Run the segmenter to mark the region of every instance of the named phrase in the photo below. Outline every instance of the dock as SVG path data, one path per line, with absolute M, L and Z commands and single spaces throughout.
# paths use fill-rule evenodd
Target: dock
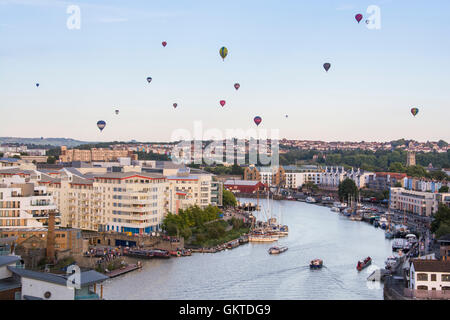
M 109 278 L 114 278 L 127 273 L 141 268 L 141 266 L 139 266 L 136 264 L 130 264 L 123 268 L 118 269 L 105 273 Z

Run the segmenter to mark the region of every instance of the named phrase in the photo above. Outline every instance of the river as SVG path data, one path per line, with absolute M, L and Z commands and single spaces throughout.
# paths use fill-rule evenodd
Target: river
M 277 244 L 288 246 L 289 250 L 279 255 L 269 255 L 267 251 L 274 244 L 244 244 L 234 249 L 212 254 L 194 253 L 191 257 L 173 258 L 166 260 L 151 260 L 143 261 L 143 269 L 104 282 L 104 299 L 110 299 L 231 299 L 235 300 L 246 299 L 254 300 L 261 299 L 352 299 L 379 300 L 383 299 L 382 283 L 367 282 L 366 278 L 374 267 L 384 267 L 384 262 L 391 253 L 391 240 L 385 239 L 384 232 L 365 222 L 356 222 L 331 211 L 326 207 L 294 201 L 273 201 L 272 211 L 282 223 L 289 225 L 289 236 L 280 239 Z M 356 271 L 356 262 L 370 255 L 373 261 L 371 266 L 360 272 Z M 309 261 L 315 258 L 323 259 L 324 267 L 319 270 L 310 270 Z M 244 202 L 254 202 L 256 199 L 239 199 Z M 266 200 L 261 204 L 266 207 Z

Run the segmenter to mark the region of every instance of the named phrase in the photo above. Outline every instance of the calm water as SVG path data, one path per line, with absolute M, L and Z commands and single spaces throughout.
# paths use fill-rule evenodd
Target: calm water
M 107 281 L 104 285 L 104 299 L 317 299 L 383 299 L 382 287 L 366 281 L 370 267 L 360 273 L 356 269 L 357 261 L 368 256 L 372 257 L 374 266 L 383 267 L 385 259 L 391 254 L 391 241 L 385 239 L 382 231 L 365 222 L 354 222 L 333 212 L 328 208 L 310 204 L 292 201 L 274 201 L 272 213 L 277 214 L 282 211 L 281 219 L 290 229 L 289 236 L 279 239 L 278 244 L 288 246 L 289 250 L 280 255 L 269 255 L 267 251 L 273 244 L 246 244 L 234 249 L 212 254 L 195 253 L 190 257 L 144 261 L 142 270 L 133 272 Z M 309 261 L 315 258 L 322 258 L 325 266 L 320 270 L 309 270 Z

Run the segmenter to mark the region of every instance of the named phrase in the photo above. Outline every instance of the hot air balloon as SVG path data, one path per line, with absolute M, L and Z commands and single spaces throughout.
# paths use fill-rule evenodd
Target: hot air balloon
M 147 77 L 147 81 L 149 84 L 152 80 L 152 78 L 151 77 Z
M 228 49 L 225 47 L 221 47 L 219 51 L 220 55 L 222 58 L 224 60 L 228 53 Z
M 414 108 L 411 109 L 411 112 L 414 117 L 418 114 L 419 110 L 419 109 L 414 107 Z
M 363 18 L 363 15 L 361 14 L 356 14 L 355 16 L 355 20 L 356 19 L 359 24 L 360 22 Z
M 106 124 L 106 122 L 102 120 L 101 120 L 97 122 L 97 126 L 100 130 L 101 131 L 105 128 Z
M 239 83 L 235 83 L 234 86 L 234 87 L 237 91 L 240 87 L 240 84 Z
M 220 103 L 220 104 L 223 108 L 226 103 L 226 101 L 225 100 L 221 100 Z
M 286 113 L 285 117 L 288 118 L 288 115 Z
M 115 114 L 118 115 L 119 114 L 119 110 L 115 110 Z
M 36 87 L 39 87 L 39 83 L 36 83 Z
M 262 118 L 260 116 L 256 116 L 254 119 L 255 124 L 258 126 L 260 126 L 258 125 L 262 122 Z
M 167 44 L 167 42 L 165 41 L 162 42 L 163 47 L 165 47 Z
M 327 73 L 329 69 L 330 69 L 331 65 L 330 63 L 324 63 L 324 65 L 323 66 L 326 71 Z
M 176 108 L 177 108 L 177 103 L 173 103 L 173 107 Z

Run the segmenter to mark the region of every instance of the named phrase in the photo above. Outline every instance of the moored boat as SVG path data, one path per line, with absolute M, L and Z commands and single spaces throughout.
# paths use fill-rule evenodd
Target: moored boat
M 318 269 L 322 268 L 323 264 L 323 260 L 319 259 L 315 259 L 310 262 L 310 268 L 313 269 Z
M 308 196 L 310 197 L 307 197 L 305 201 L 308 203 L 316 203 L 316 199 L 314 197 Z
M 357 265 L 356 267 L 358 271 L 361 271 L 362 270 L 371 264 L 372 260 L 371 257 L 368 257 L 366 258 L 362 261 L 358 261 Z
M 274 247 L 272 247 L 268 250 L 269 254 L 279 254 L 284 252 L 288 250 L 288 248 L 283 246 L 280 247 L 276 246 Z
M 279 237 L 275 235 L 263 234 L 252 234 L 247 238 L 249 238 L 249 242 L 273 242 L 278 240 L 279 238 Z

